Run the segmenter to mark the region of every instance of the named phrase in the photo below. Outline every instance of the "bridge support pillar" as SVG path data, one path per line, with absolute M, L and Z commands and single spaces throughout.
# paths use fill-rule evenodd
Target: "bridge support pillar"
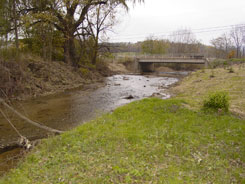
M 137 73 L 141 72 L 140 67 L 139 60 L 140 59 L 136 58 L 134 64 L 134 69 L 135 73 Z

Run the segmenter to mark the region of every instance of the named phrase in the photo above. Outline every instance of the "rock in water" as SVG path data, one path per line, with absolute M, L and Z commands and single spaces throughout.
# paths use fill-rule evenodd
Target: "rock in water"
M 129 99 L 127 100 L 133 99 L 135 98 L 131 95 L 128 96 L 123 99 Z

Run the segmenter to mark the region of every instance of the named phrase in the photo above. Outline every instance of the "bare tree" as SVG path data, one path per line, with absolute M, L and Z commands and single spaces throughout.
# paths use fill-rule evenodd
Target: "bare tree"
M 243 27 L 241 26 L 236 26 L 234 27 L 233 27 L 230 33 L 231 37 L 232 40 L 234 45 L 236 48 L 237 59 L 238 58 L 242 57 L 241 56 L 241 52 L 242 46 L 244 42 L 245 38 L 245 30 L 243 25 Z
M 231 37 L 230 38 L 229 34 L 223 34 L 223 35 L 217 38 L 211 40 L 211 44 L 213 45 L 215 49 L 215 53 L 216 57 L 221 58 L 227 58 L 232 48 L 232 44 Z
M 92 64 L 95 64 L 97 59 L 98 52 L 100 48 L 99 42 L 102 42 L 107 39 L 106 35 L 108 31 L 112 31 L 112 27 L 116 24 L 116 19 L 117 7 L 121 4 L 117 3 L 111 3 L 109 2 L 105 5 L 100 5 L 95 7 L 87 14 L 86 19 L 86 31 L 92 40 L 90 43 L 91 43 L 92 51 Z
M 178 30 L 173 32 L 170 36 L 170 41 L 172 41 L 172 43 L 175 43 L 171 46 L 173 47 L 172 50 L 173 53 L 188 53 L 197 52 L 197 48 L 196 47 L 198 43 L 198 42 L 191 30 L 187 29 L 180 29 Z

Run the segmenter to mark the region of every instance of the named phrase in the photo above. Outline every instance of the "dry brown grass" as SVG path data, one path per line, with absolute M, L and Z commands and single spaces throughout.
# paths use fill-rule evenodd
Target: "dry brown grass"
M 65 90 L 70 89 L 76 88 L 81 86 L 92 81 L 97 81 L 95 80 L 100 79 L 103 77 L 97 71 L 93 71 L 87 70 L 87 73 L 90 74 L 88 79 L 84 77 L 82 72 L 62 62 L 50 62 L 37 59 L 33 58 L 27 58 L 23 61 L 0 61 L 0 97 L 6 97 L 14 99 L 25 99 L 31 97 L 40 96 L 62 92 Z
M 178 99 L 179 98 L 185 99 L 192 108 L 200 108 L 202 104 L 203 99 L 211 92 L 218 91 L 225 91 L 229 93 L 230 99 L 230 105 L 231 103 L 230 111 L 240 114 L 245 116 L 245 64 L 236 65 L 232 66 L 234 73 L 230 72 L 230 68 L 222 68 L 210 69 L 200 70 L 192 73 L 192 74 L 181 81 L 180 84 L 175 87 L 173 87 L 172 92 L 177 95 Z

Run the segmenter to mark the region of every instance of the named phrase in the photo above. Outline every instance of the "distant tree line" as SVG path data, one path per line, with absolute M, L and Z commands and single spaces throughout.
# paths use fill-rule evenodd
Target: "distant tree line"
M 170 35 L 169 39 L 158 39 L 153 37 L 155 36 L 150 36 L 148 37 L 143 41 L 135 43 L 112 43 L 110 44 L 112 53 L 113 52 L 133 52 L 143 54 L 159 55 L 180 56 L 186 56 L 194 54 L 197 54 L 209 57 L 213 56 L 213 50 L 214 50 L 212 46 L 207 46 L 203 44 L 195 38 L 195 36 L 190 29 L 180 29 L 176 31 L 175 31 Z
M 167 54 L 178 55 L 183 54 L 200 53 L 201 45 L 201 44 L 195 37 L 191 30 L 185 29 L 180 29 L 176 31 L 175 31 L 171 34 L 169 39 L 162 40 L 156 39 L 153 38 L 155 37 L 148 37 L 146 40 L 141 43 L 142 53 L 153 54 Z
M 245 25 L 239 25 L 233 27 L 230 32 L 223 34 L 220 36 L 212 40 L 211 42 L 215 49 L 215 53 L 216 57 L 221 58 L 234 58 L 234 57 L 238 58 L 245 57 Z
M 109 43 L 111 52 L 119 53 L 122 52 L 131 52 L 144 54 L 159 55 L 182 56 L 186 56 L 194 54 L 197 55 L 201 55 L 206 57 L 225 58 L 238 58 L 245 57 L 245 26 L 234 26 L 230 32 L 222 35 L 215 39 L 211 40 L 211 45 L 203 45 L 200 41 L 196 39 L 194 34 L 191 30 L 187 29 L 180 29 L 174 32 L 170 35 L 168 39 L 158 39 L 153 37 L 155 36 L 150 36 L 143 41 L 135 43 Z
M 122 7 L 128 9 L 127 3 L 132 2 L 136 4 L 137 0 L 40 0 L 0 0 L 0 48 L 2 52 L 5 49 L 14 49 L 16 53 L 23 52 L 27 52 L 36 54 L 47 60 L 62 60 L 69 64 L 76 66 L 85 61 L 95 64 L 97 59 L 99 49 L 102 44 L 98 44 L 105 39 L 107 31 L 111 29 L 116 20 L 116 15 L 117 7 Z M 143 0 L 138 0 L 138 2 L 143 2 Z

